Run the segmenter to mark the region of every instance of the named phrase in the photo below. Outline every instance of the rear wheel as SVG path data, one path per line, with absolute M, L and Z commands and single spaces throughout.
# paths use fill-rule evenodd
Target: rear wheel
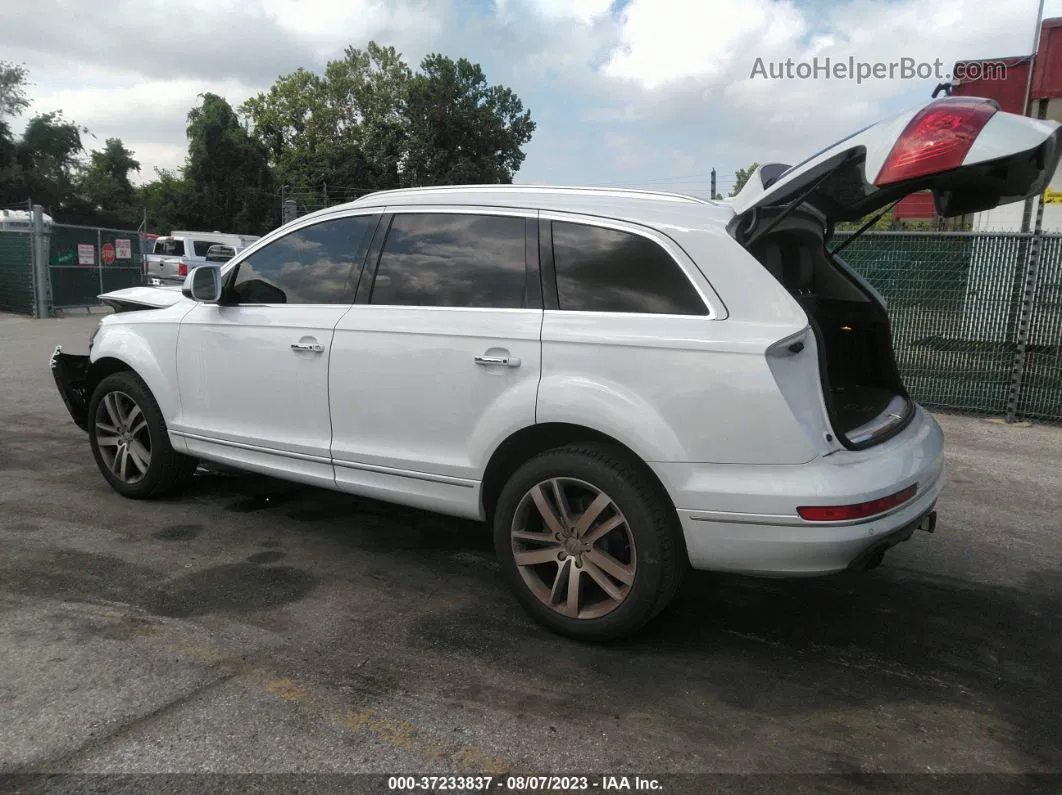
M 126 371 L 112 374 L 103 379 L 93 392 L 88 409 L 90 446 L 100 471 L 115 491 L 129 498 L 151 498 L 163 496 L 185 485 L 195 472 L 197 461 L 174 451 L 170 443 L 162 413 L 149 389 L 136 374 Z
M 503 490 L 494 517 L 495 550 L 510 586 L 525 609 L 538 621 L 556 632 L 582 640 L 603 640 L 627 635 L 640 628 L 672 600 L 686 567 L 673 510 L 665 494 L 620 452 L 606 446 L 572 445 L 545 452 L 527 462 L 510 479 Z

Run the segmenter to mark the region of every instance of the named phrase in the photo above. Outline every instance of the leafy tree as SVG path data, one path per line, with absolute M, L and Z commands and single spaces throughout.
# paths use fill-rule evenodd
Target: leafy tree
M 29 101 L 26 95 L 26 88 L 28 84 L 28 72 L 23 66 L 0 60 L 0 118 L 18 116 L 29 107 Z
M 189 112 L 187 132 L 189 143 L 189 152 L 183 175 L 188 184 L 185 195 L 187 216 L 190 223 L 209 229 L 227 229 L 245 232 L 264 232 L 275 226 L 279 216 L 279 203 L 275 196 L 273 175 L 268 163 L 268 152 L 262 144 L 252 139 L 227 101 L 218 95 L 208 93 L 201 95 L 203 101 Z
M 53 214 L 72 198 L 80 164 L 79 157 L 83 152 L 81 136 L 86 130 L 64 119 L 60 111 L 34 116 L 27 125 L 21 139 L 14 144 L 14 165 L 10 178 L 5 181 L 5 193 L 15 193 L 22 200 L 28 197 L 50 209 Z
M 254 136 L 267 147 L 279 181 L 292 187 L 307 188 L 329 184 L 345 186 L 393 187 L 398 184 L 394 166 L 386 157 L 395 155 L 394 147 L 390 145 L 394 126 L 401 126 L 401 107 L 411 73 L 395 49 L 370 42 L 366 50 L 347 47 L 344 58 L 327 63 L 323 76 L 304 69 L 279 77 L 269 90 L 247 100 L 239 109 L 251 122 Z M 377 158 L 371 162 L 367 152 Z
M 742 189 L 759 167 L 758 162 L 754 162 L 745 169 L 737 169 L 735 172 L 735 185 L 728 196 L 735 197 Z
M 161 233 L 167 233 L 175 229 L 186 228 L 194 225 L 190 210 L 191 200 L 188 184 L 181 174 L 168 170 L 156 169 L 157 179 L 136 188 L 137 203 L 143 210 L 147 217 L 148 229 Z
M 316 188 L 326 184 L 348 187 L 385 188 L 409 185 L 466 182 L 510 182 L 525 158 L 521 148 L 531 139 L 535 126 L 518 97 L 508 88 L 489 85 L 480 67 L 463 59 L 457 62 L 440 55 L 428 56 L 414 75 L 395 49 L 370 42 L 365 50 L 348 47 L 343 58 L 327 64 L 322 76 L 303 69 L 280 77 L 269 90 L 247 100 L 240 109 L 250 122 L 253 136 L 268 148 L 279 182 L 294 188 Z
M 130 224 L 139 214 L 136 192 L 129 179 L 130 171 L 140 171 L 140 163 L 132 157 L 134 153 L 126 148 L 119 138 L 108 138 L 102 150 L 92 151 L 88 165 L 81 175 L 79 183 L 80 196 L 93 208 L 126 219 Z
M 535 125 L 518 96 L 507 87 L 489 85 L 480 66 L 462 58 L 457 61 L 433 53 L 423 60 L 420 71 L 411 81 L 408 92 L 407 107 L 409 134 L 405 161 L 403 165 L 403 181 L 410 185 L 477 183 L 510 183 L 525 158 L 522 148 L 532 137 Z

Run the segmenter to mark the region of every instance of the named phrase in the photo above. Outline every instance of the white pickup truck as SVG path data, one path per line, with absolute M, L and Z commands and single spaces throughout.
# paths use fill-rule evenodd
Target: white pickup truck
M 152 252 L 144 257 L 144 271 L 146 284 L 181 283 L 193 268 L 210 263 L 225 262 L 258 238 L 254 236 L 208 232 L 175 231 L 167 236 L 161 236 L 155 239 Z

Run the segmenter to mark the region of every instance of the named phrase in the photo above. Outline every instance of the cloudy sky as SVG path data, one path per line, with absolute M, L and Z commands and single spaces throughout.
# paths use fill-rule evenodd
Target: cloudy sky
M 753 160 L 793 162 L 877 118 L 928 99 L 937 79 L 847 81 L 750 79 L 757 57 L 765 62 L 806 61 L 814 57 L 873 62 L 941 60 L 948 68 L 956 59 L 1024 55 L 1031 49 L 1039 0 L 690 0 L 40 0 L 0 3 L 0 54 L 30 68 L 35 112 L 59 109 L 95 134 L 85 140 L 91 150 L 113 135 L 122 138 L 143 164 L 140 180 L 152 177 L 155 167 L 175 167 L 185 159 L 185 115 L 201 91 L 219 92 L 235 105 L 298 66 L 318 69 L 350 44 L 362 47 L 370 40 L 396 46 L 412 66 L 431 51 L 481 62 L 491 82 L 509 85 L 521 96 L 539 125 L 517 182 L 634 186 L 707 194 L 710 169 L 717 168 L 723 193 L 733 181 L 733 170 Z M 1045 17 L 1062 15 L 1062 0 L 1047 0 Z

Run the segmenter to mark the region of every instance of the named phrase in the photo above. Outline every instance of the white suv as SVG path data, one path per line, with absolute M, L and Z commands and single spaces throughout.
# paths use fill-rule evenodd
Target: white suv
M 943 480 L 942 433 L 932 417 L 911 401 L 896 369 L 886 311 L 879 295 L 828 249 L 834 221 L 860 218 L 916 189 L 932 188 L 943 214 L 969 213 L 1040 191 L 1059 161 L 1059 125 L 1005 114 L 985 100 L 941 100 L 866 129 L 795 167 L 764 167 L 732 203 L 633 191 L 511 186 L 442 187 L 381 192 L 290 222 L 219 267 L 196 267 L 181 289 L 133 288 L 104 296 L 119 312 L 103 318 L 86 357 L 54 352 L 54 377 L 106 480 L 123 496 L 156 497 L 189 480 L 199 458 L 316 486 L 490 522 L 504 576 L 525 608 L 542 623 L 569 636 L 598 640 L 635 631 L 668 604 L 688 568 L 791 577 L 875 566 L 887 548 L 932 525 Z

